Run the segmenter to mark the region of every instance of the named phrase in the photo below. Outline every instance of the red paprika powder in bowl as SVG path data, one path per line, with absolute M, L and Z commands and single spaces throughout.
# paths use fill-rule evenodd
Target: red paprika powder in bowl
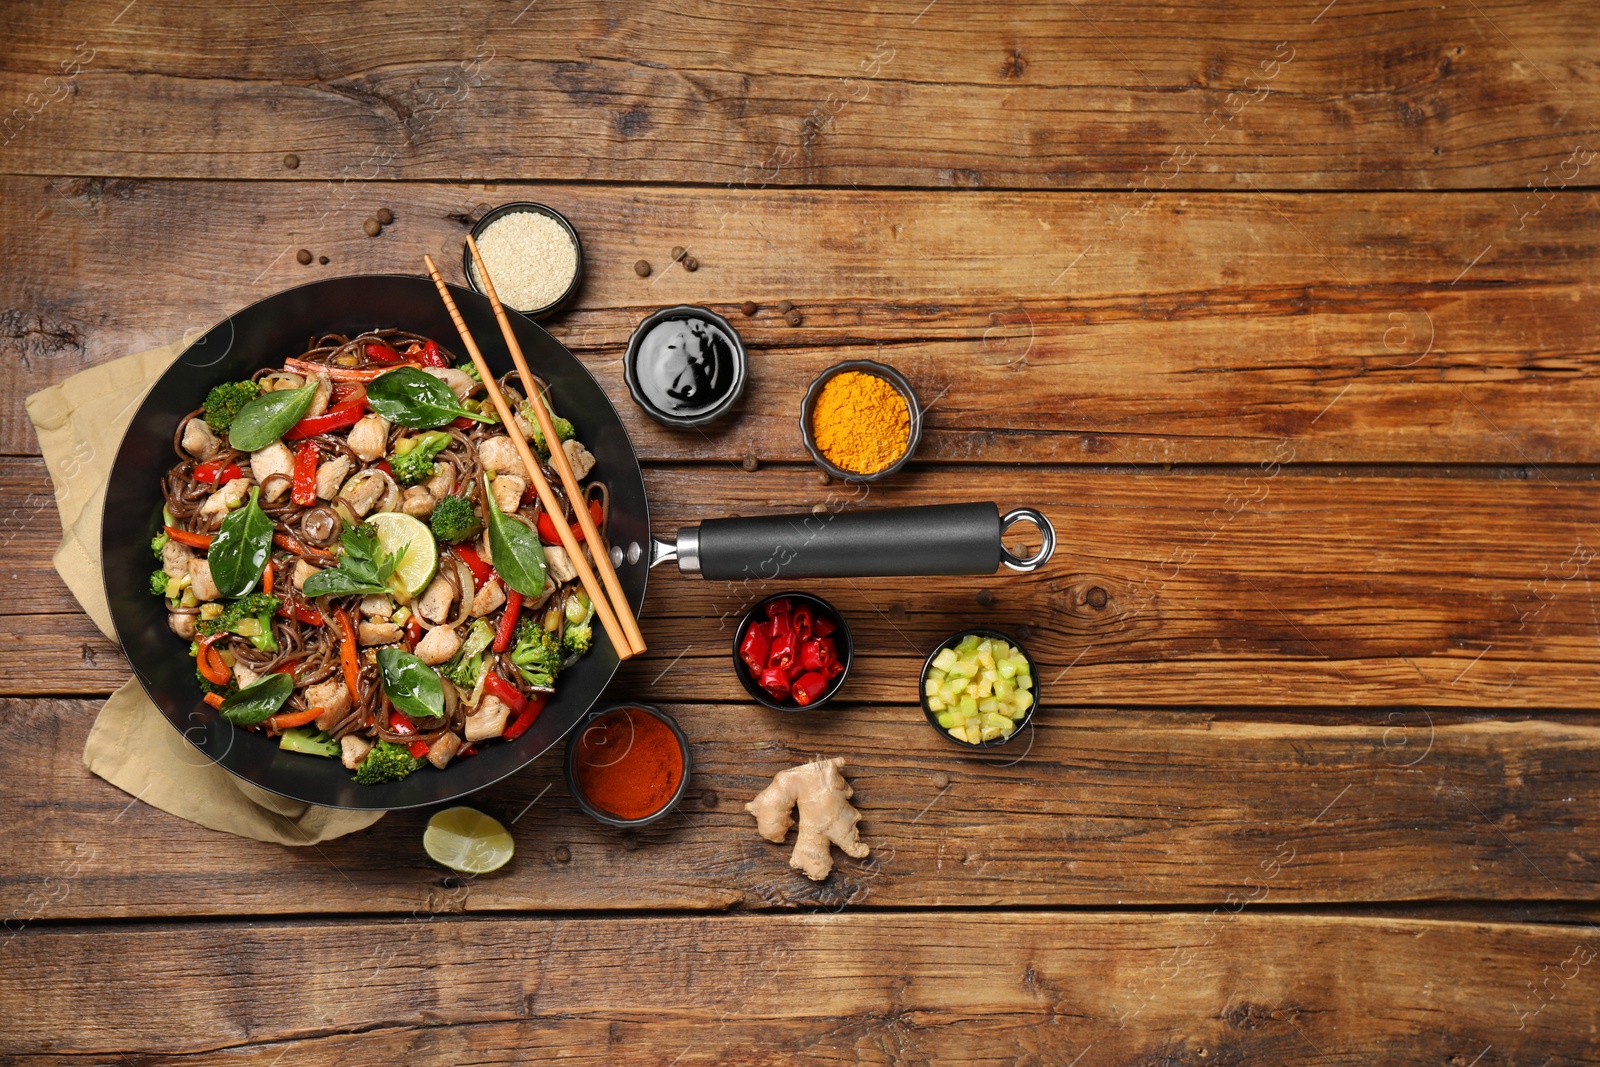
M 853 656 L 850 630 L 833 606 L 819 597 L 799 592 L 785 592 L 761 601 L 746 614 L 735 631 L 733 654 L 735 672 L 747 692 L 764 706 L 782 711 L 804 711 L 821 707 L 837 693 L 846 676 Z
M 652 706 L 640 704 L 617 704 L 592 710 L 571 734 L 566 749 L 565 774 L 569 790 L 584 812 L 604 824 L 626 828 L 644 827 L 664 817 L 676 806 L 687 788 L 691 764 L 687 738 L 672 716 Z

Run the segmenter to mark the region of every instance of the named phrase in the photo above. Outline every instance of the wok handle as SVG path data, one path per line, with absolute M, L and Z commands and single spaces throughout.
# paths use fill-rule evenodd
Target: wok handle
M 995 503 L 983 502 L 827 513 L 709 520 L 678 531 L 676 554 L 680 570 L 715 580 L 760 580 L 790 578 L 919 576 L 992 574 L 1003 560 L 1013 570 L 1031 571 L 1047 561 L 1054 550 L 1054 530 L 1041 512 L 1026 508 L 1008 513 L 1003 520 Z M 1017 521 L 1032 521 L 1043 534 L 1044 546 L 1033 556 L 1021 560 L 1002 547 L 1003 534 Z

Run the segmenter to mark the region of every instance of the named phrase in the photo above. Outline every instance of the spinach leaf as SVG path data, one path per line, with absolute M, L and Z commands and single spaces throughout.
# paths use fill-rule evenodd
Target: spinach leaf
M 255 683 L 225 699 L 219 709 L 221 716 L 228 722 L 241 726 L 257 724 L 272 716 L 288 700 L 294 689 L 294 679 L 290 674 L 280 672 L 267 675 Z
M 393 554 L 384 553 L 378 545 L 376 534 L 370 525 L 347 526 L 341 536 L 342 551 L 336 566 L 311 575 L 304 584 L 303 592 L 308 597 L 388 593 L 387 582 L 405 555 L 406 547 Z
M 497 421 L 485 415 L 470 411 L 461 405 L 454 393 L 442 380 L 414 367 L 403 367 L 383 374 L 367 385 L 367 399 L 371 409 L 391 422 L 413 428 L 434 429 L 463 416 L 482 422 Z
M 536 534 L 528 526 L 504 514 L 495 499 L 489 479 L 485 474 L 484 481 L 487 504 L 485 509 L 490 551 L 495 568 L 507 586 L 527 597 L 538 597 L 543 591 L 546 579 L 546 566 L 544 550 Z
M 378 650 L 377 659 L 384 691 L 397 708 L 414 717 L 428 719 L 441 717 L 444 712 L 444 699 L 441 681 L 437 673 L 414 655 L 392 646 Z
M 261 576 L 270 555 L 273 529 L 272 521 L 258 505 L 259 486 L 252 487 L 248 503 L 225 517 L 208 553 L 212 578 L 221 594 L 230 598 L 244 596 L 252 590 Z
M 235 417 L 229 430 L 228 438 L 230 446 L 241 451 L 253 452 L 263 448 L 277 440 L 303 417 L 311 404 L 317 387 L 315 382 L 309 381 L 300 388 L 293 390 L 278 390 L 260 395 L 245 405 Z

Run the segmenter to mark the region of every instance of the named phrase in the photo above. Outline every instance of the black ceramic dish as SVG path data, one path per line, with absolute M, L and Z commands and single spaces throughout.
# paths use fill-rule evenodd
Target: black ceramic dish
M 674 810 L 686 792 L 692 771 L 692 763 L 688 739 L 671 715 L 652 705 L 632 702 L 606 705 L 595 709 L 584 716 L 568 737 L 564 767 L 565 780 L 570 794 L 585 813 L 603 824 L 624 829 L 635 829 L 650 825 L 664 818 Z M 683 754 L 682 775 L 678 788 L 663 808 L 648 816 L 631 820 L 618 817 L 596 806 L 588 800 L 577 779 L 576 762 L 580 739 L 596 720 L 620 709 L 635 709 L 651 715 L 665 723 L 676 736 Z
M 909 461 L 920 443 L 923 413 L 910 381 L 893 367 L 870 360 L 854 360 L 841 363 L 826 370 L 813 381 L 802 401 L 800 424 L 806 449 L 819 467 L 832 476 L 851 483 L 875 482 L 897 472 Z M 896 461 L 880 471 L 866 474 L 847 470 L 827 460 L 817 447 L 812 429 L 812 413 L 822 389 L 831 378 L 848 370 L 875 375 L 891 383 L 907 402 L 910 425 L 905 450 Z
M 938 644 L 927 657 L 919 677 L 919 701 L 929 725 L 939 734 L 951 743 L 965 749 L 977 749 L 999 747 L 1018 737 L 1030 723 L 1041 702 L 1041 686 L 1036 662 L 1027 649 L 1009 635 L 984 628 L 974 628 L 955 633 Z M 936 715 L 928 707 L 925 689 L 928 672 L 939 653 L 947 647 L 952 647 L 969 635 L 1001 640 L 1019 650 L 1027 661 L 1034 681 L 1032 702 L 1009 736 L 977 743 L 965 742 L 953 736 L 938 723 Z
M 853 642 L 848 625 L 841 613 L 825 600 L 807 593 L 792 591 L 768 596 L 747 612 L 734 632 L 732 659 L 736 676 L 751 697 L 766 707 L 785 712 L 805 712 L 817 710 L 830 701 L 839 690 L 848 676 L 853 656 Z M 750 626 L 767 619 L 767 605 L 773 601 L 785 598 L 811 606 L 814 614 L 822 612 L 838 623 L 832 635 L 839 660 L 844 669 L 816 701 L 802 706 L 791 701 L 777 702 L 758 684 L 739 655 L 739 649 Z
M 516 212 L 531 212 L 544 215 L 556 221 L 566 232 L 573 242 L 576 253 L 575 272 L 571 283 L 561 297 L 544 307 L 528 309 L 514 308 L 528 318 L 539 319 L 553 315 L 568 305 L 578 290 L 583 276 L 583 254 L 581 242 L 574 226 L 560 213 L 545 205 L 532 202 L 512 202 L 498 207 L 485 214 L 472 228 L 471 235 L 474 241 L 481 241 L 482 233 L 490 224 L 507 215 Z M 476 277 L 470 248 L 463 242 L 463 274 L 475 292 L 485 295 Z
M 160 526 L 162 476 L 176 460 L 171 439 L 181 417 L 201 406 L 212 385 L 241 379 L 304 351 L 308 338 L 331 332 L 353 335 L 374 327 L 397 327 L 429 336 L 460 356 L 458 335 L 431 281 L 412 276 L 356 276 L 309 283 L 263 299 L 223 321 L 187 349 L 157 381 L 136 411 L 116 458 L 106 493 L 102 546 L 106 592 L 120 643 L 146 692 L 188 742 L 229 771 L 261 787 L 302 802 L 345 808 L 394 809 L 453 801 L 516 772 L 556 744 L 596 702 L 619 663 L 604 633 L 597 633 L 593 650 L 561 675 L 556 694 L 532 729 L 513 742 L 492 742 L 441 771 L 426 766 L 402 781 L 375 786 L 359 786 L 339 761 L 285 752 L 265 736 L 232 727 L 204 704 L 186 643 L 169 632 L 163 602 L 149 593 L 150 540 Z M 647 503 L 640 469 L 620 418 L 593 377 L 560 343 L 527 319 L 513 315 L 511 323 L 534 371 L 548 382 L 560 410 L 598 461 L 592 477 L 608 485 L 611 503 L 607 532 L 614 545 L 650 544 Z M 513 367 L 487 299 L 452 286 L 455 301 L 497 374 Z M 617 568 L 628 601 L 636 614 L 645 594 L 647 567 L 642 562 Z
M 690 305 L 679 305 L 658 310 L 643 320 L 631 336 L 624 360 L 625 381 L 634 400 L 648 415 L 665 425 L 675 428 L 694 428 L 716 421 L 729 412 L 741 397 L 748 373 L 748 355 L 738 332 L 727 320 L 704 308 Z M 730 338 L 732 350 L 728 381 L 716 383 L 719 399 L 700 410 L 685 414 L 668 411 L 651 400 L 641 374 L 639 363 L 641 348 L 645 340 L 657 326 L 674 319 L 696 319 L 714 326 Z

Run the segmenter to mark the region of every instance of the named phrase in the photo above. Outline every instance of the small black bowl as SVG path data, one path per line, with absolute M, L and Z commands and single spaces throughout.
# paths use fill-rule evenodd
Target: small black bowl
M 807 593 L 792 591 L 770 596 L 757 604 L 744 615 L 734 634 L 732 657 L 736 676 L 753 699 L 771 709 L 788 712 L 809 712 L 817 709 L 832 699 L 848 676 L 853 656 L 853 643 L 848 625 L 840 612 L 825 600 Z M 839 659 L 844 668 L 818 699 L 807 705 L 775 702 L 769 693 L 758 684 L 740 657 L 739 649 L 750 626 L 767 620 L 766 606 L 777 599 L 788 599 L 811 606 L 814 614 L 824 612 L 838 624 L 832 635 Z
M 565 292 L 553 302 L 542 307 L 529 309 L 512 308 L 528 318 L 537 320 L 554 314 L 566 306 L 579 288 L 583 275 L 583 250 L 577 231 L 567 218 L 553 208 L 534 202 L 512 202 L 500 206 L 486 213 L 470 230 L 473 241 L 480 241 L 483 232 L 490 224 L 507 215 L 517 212 L 530 212 L 544 215 L 556 221 L 566 232 L 573 242 L 576 253 L 575 272 L 571 283 Z M 481 295 L 487 295 L 476 276 L 470 248 L 464 242 L 462 255 L 464 276 L 469 285 Z M 505 302 L 507 308 L 513 306 Z
M 919 700 L 929 725 L 949 742 L 965 749 L 998 747 L 1016 738 L 1031 721 L 1040 704 L 1040 682 L 1036 662 L 1027 649 L 1009 635 L 985 628 L 974 628 L 955 633 L 939 643 L 927 656 L 919 678 Z M 928 708 L 926 689 L 927 675 L 939 653 L 947 647 L 953 647 L 969 635 L 1001 640 L 1020 651 L 1029 664 L 1030 673 L 1034 680 L 1033 701 L 1010 735 L 976 743 L 965 742 L 953 736 L 939 724 L 936 714 Z
M 619 828 L 632 829 L 648 826 L 662 819 L 674 810 L 685 794 L 690 779 L 692 765 L 688 739 L 673 717 L 655 706 L 634 702 L 607 705 L 594 709 L 583 717 L 569 735 L 565 753 L 564 770 L 568 791 L 584 812 L 601 823 Z M 631 820 L 618 817 L 590 803 L 577 778 L 576 765 L 580 739 L 598 718 L 623 709 L 642 711 L 665 723 L 677 737 L 683 756 L 682 776 L 678 787 L 671 799 L 658 811 L 647 816 Z
M 705 308 L 687 304 L 657 310 L 642 321 L 632 334 L 625 353 L 624 366 L 625 380 L 633 399 L 648 415 L 665 425 L 675 428 L 696 428 L 715 421 L 725 415 L 741 397 L 748 374 L 748 356 L 741 337 L 729 321 Z M 722 331 L 731 340 L 733 364 L 724 395 L 707 408 L 690 414 L 677 414 L 663 409 L 650 400 L 641 383 L 638 368 L 638 360 L 642 343 L 654 328 L 663 322 L 675 319 L 697 319 Z
M 923 413 L 911 383 L 895 368 L 870 360 L 851 360 L 830 367 L 813 381 L 803 399 L 800 416 L 800 423 L 805 447 L 818 466 L 831 476 L 852 483 L 875 482 L 897 472 L 909 461 L 919 445 L 922 429 Z M 888 381 L 906 401 L 910 424 L 905 450 L 897 460 L 880 471 L 864 473 L 847 470 L 826 459 L 816 444 L 812 428 L 812 414 L 823 387 L 836 375 L 851 371 L 870 374 Z

